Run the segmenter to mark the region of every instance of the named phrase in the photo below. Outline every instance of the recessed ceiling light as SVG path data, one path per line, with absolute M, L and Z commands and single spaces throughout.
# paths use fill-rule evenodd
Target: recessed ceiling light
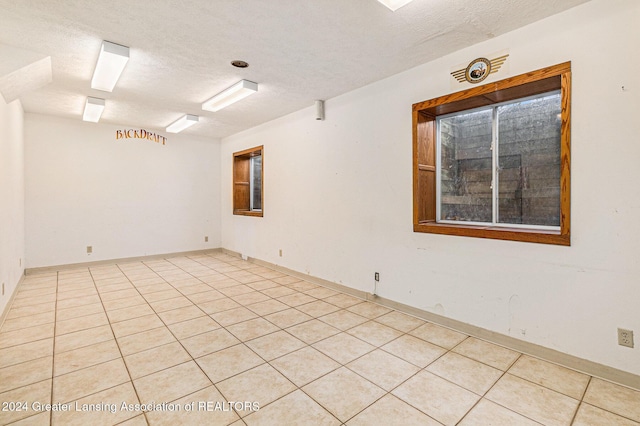
M 170 133 L 176 133 L 180 132 L 193 125 L 199 122 L 199 116 L 187 114 L 182 117 L 167 127 L 166 131 Z
M 411 2 L 413 0 L 377 0 L 391 10 L 395 11 L 400 8 Z
M 91 97 L 87 97 L 87 98 L 83 115 L 83 120 L 91 122 L 98 122 L 105 107 L 105 100 L 103 99 Z
M 239 60 L 235 60 L 230 63 L 235 67 L 242 68 L 246 68 L 250 65 L 247 62 Z
M 103 41 L 100 52 L 91 83 L 91 88 L 108 92 L 112 92 L 123 70 L 129 59 L 129 47 L 123 46 L 113 43 L 107 41 Z
M 205 110 L 215 112 L 220 110 L 254 93 L 258 91 L 258 84 L 247 80 L 242 80 L 240 81 L 202 104 L 202 109 Z

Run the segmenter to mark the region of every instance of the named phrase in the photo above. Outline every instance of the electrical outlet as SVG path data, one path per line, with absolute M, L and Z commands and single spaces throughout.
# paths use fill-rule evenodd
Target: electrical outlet
M 622 346 L 633 348 L 634 347 L 633 336 L 633 331 L 624 329 L 618 328 L 618 344 Z
M 205 242 L 208 242 L 208 236 L 205 236 L 204 239 Z
M 379 273 L 377 272 L 375 272 L 374 277 L 375 281 L 378 282 L 380 280 Z
M 86 250 L 87 254 L 92 254 L 92 246 L 87 246 Z

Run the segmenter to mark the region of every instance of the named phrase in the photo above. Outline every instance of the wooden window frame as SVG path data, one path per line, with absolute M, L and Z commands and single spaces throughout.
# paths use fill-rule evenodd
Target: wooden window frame
M 264 209 L 264 163 L 263 146 L 256 147 L 233 153 L 233 214 L 246 216 L 263 217 Z M 261 188 L 261 201 L 262 205 L 260 210 L 251 210 L 250 199 L 251 201 L 250 191 L 251 187 L 250 180 L 250 168 L 251 158 L 259 155 L 262 156 L 261 179 L 262 183 Z
M 570 246 L 570 167 L 571 61 L 560 64 L 418 103 L 413 106 L 413 227 L 416 232 L 462 236 L 539 243 Z M 436 148 L 437 141 L 436 118 L 441 115 L 463 111 L 560 89 L 561 93 L 560 204 L 560 230 L 556 231 L 461 224 L 438 223 L 436 216 Z

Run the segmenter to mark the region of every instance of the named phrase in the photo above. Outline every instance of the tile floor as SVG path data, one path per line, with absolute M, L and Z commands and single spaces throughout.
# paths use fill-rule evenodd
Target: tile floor
M 394 425 L 640 425 L 640 392 L 593 378 L 365 301 L 218 252 L 202 255 L 68 269 L 26 276 L 0 332 L 0 424 L 156 425 L 199 424 L 240 425 Z

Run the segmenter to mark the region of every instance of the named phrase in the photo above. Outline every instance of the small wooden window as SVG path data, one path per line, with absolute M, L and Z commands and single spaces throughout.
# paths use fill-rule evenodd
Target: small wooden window
M 419 103 L 413 105 L 413 160 L 414 232 L 421 232 L 564 245 L 570 245 L 570 96 L 571 66 L 568 62 Z M 539 122 L 536 108 L 546 109 L 546 116 Z M 516 111 L 504 114 L 504 121 L 500 121 L 501 111 Z M 505 124 L 515 116 L 522 121 Z
M 263 217 L 263 146 L 253 148 L 235 153 L 233 155 L 233 214 L 238 215 L 254 216 Z

